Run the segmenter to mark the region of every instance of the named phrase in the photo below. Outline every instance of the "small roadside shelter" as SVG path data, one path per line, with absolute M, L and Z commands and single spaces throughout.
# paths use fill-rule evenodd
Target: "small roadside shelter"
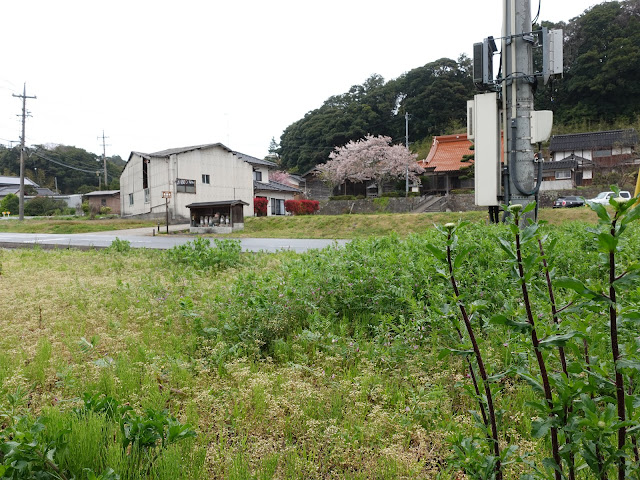
M 190 233 L 230 233 L 244 229 L 244 219 L 243 208 L 249 204 L 241 200 L 229 200 L 227 201 L 217 201 L 193 203 L 186 205 L 190 212 Z

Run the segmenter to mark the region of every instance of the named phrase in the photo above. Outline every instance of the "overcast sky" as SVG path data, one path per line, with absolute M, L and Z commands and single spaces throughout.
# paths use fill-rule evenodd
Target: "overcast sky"
M 472 57 L 472 44 L 490 35 L 501 36 L 502 0 L 325 0 L 316 2 L 280 0 L 121 0 L 99 1 L 6 0 L 1 3 L 0 47 L 4 65 L 0 71 L 0 144 L 19 140 L 21 100 L 11 94 L 22 94 L 23 82 L 34 100 L 28 100 L 27 144 L 70 144 L 101 155 L 101 136 L 104 129 L 107 156 L 119 155 L 126 160 L 131 151 L 152 152 L 175 147 L 220 142 L 235 150 L 261 158 L 267 154 L 272 136 L 278 141 L 283 129 L 323 103 L 329 96 L 346 92 L 352 85 L 361 84 L 374 72 L 390 80 L 410 70 L 443 57 L 457 59 L 462 52 Z M 566 22 L 600 1 L 594 0 L 541 0 L 540 19 Z M 538 10 L 538 0 L 532 0 L 533 18 Z

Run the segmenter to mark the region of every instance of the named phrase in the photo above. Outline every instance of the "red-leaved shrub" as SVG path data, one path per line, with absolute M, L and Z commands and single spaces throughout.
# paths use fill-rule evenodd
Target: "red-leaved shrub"
M 268 203 L 267 198 L 261 197 L 258 197 L 254 198 L 254 214 L 258 216 L 266 216 L 267 214 L 267 207 Z
M 308 215 L 313 214 L 319 210 L 319 202 L 316 200 L 308 200 L 305 199 L 301 200 L 285 200 L 285 210 L 295 215 Z

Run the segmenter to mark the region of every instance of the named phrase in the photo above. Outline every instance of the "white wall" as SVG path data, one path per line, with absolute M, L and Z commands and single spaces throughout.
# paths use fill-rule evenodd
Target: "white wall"
M 199 202 L 234 200 L 241 200 L 250 204 L 244 208 L 244 216 L 253 216 L 253 169 L 251 165 L 220 146 L 214 146 L 209 148 L 196 150 L 172 155 L 168 158 L 152 157 L 148 165 L 149 202 L 145 203 L 142 179 L 142 158 L 136 154 L 132 155 L 121 176 L 121 198 L 123 215 L 136 215 L 148 213 L 164 214 L 166 207 L 162 192 L 170 191 L 169 213 L 172 218 L 180 217 L 189 218 L 189 210 L 186 205 Z M 177 192 L 176 179 L 195 180 L 196 193 Z M 205 185 L 202 181 L 202 174 L 209 175 L 210 183 Z M 134 205 L 129 207 L 129 195 L 132 191 L 134 195 Z
M 576 150 L 574 151 L 554 152 L 553 157 L 553 161 L 559 161 L 564 159 L 572 154 L 582 157 L 589 160 L 593 160 L 592 150 Z M 616 148 L 612 148 L 612 156 L 615 156 L 625 154 L 631 154 L 632 152 L 631 147 L 625 147 L 621 148 L 620 147 Z
M 560 190 L 568 190 L 573 189 L 573 182 L 570 178 L 565 180 L 543 181 L 539 189 L 543 191 Z

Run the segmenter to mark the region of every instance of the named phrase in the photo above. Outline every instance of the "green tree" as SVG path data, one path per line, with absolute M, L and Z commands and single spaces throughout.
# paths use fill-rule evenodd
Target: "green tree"
M 19 198 L 16 194 L 8 193 L 0 202 L 0 211 L 5 212 L 10 212 L 14 214 L 18 214 L 19 204 Z
M 409 134 L 413 142 L 435 133 L 439 134 L 466 122 L 466 100 L 472 96 L 473 86 L 470 76 L 471 61 L 463 55 L 457 62 L 450 59 L 441 59 L 411 71 L 388 83 L 379 75 L 373 74 L 361 85 L 354 85 L 346 93 L 329 97 L 321 107 L 308 113 L 304 117 L 285 129 L 281 137 L 279 150 L 282 167 L 293 172 L 302 173 L 326 161 L 333 149 L 363 138 L 367 135 L 387 136 L 397 140 L 405 137 L 405 111 L 411 115 Z
M 550 88 L 541 89 L 536 96 L 536 107 L 555 110 L 556 120 L 563 123 L 570 123 L 632 121 L 640 111 L 640 84 L 637 80 L 640 74 L 640 3 L 636 0 L 628 0 L 623 2 L 613 1 L 596 5 L 568 23 L 552 24 L 543 22 L 543 25 L 554 28 L 563 28 L 565 35 L 564 49 L 565 65 L 564 78 L 555 82 Z

